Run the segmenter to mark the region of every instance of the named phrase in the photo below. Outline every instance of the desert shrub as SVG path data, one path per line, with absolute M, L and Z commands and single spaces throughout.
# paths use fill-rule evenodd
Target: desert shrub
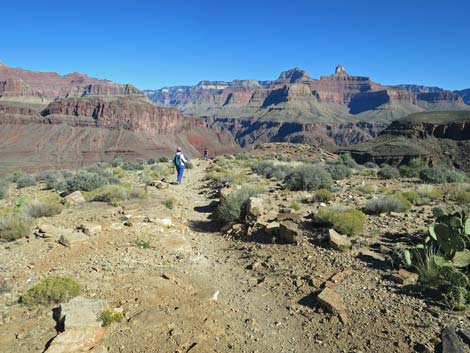
M 49 276 L 32 287 L 22 296 L 21 301 L 27 305 L 35 305 L 67 302 L 80 294 L 80 286 L 72 277 L 58 276 Z
M 121 184 L 119 185 L 105 185 L 98 188 L 94 190 L 90 193 L 85 196 L 90 201 L 105 202 L 116 205 L 121 201 L 132 199 L 140 199 L 145 198 L 145 190 L 138 188 L 132 187 L 128 184 Z
M 135 170 L 143 170 L 144 168 L 144 163 L 140 160 L 135 160 L 131 161 L 127 161 L 122 164 L 122 169 L 130 171 Z
M 140 176 L 140 181 L 146 185 L 151 185 L 154 180 L 154 174 L 152 173 L 147 172 L 143 172 Z
M 365 194 L 373 194 L 377 192 L 377 186 L 373 184 L 368 183 L 364 183 L 358 187 L 358 191 L 359 191 Z
M 8 196 L 9 187 L 9 183 L 8 182 L 4 180 L 0 180 L 0 201 Z
M 419 204 L 420 202 L 420 198 L 419 194 L 415 191 L 411 190 L 403 192 L 402 191 L 401 196 L 402 196 L 411 203 L 414 204 Z
M 163 202 L 163 205 L 168 209 L 173 209 L 176 201 L 174 197 L 170 197 L 166 198 Z
M 294 211 L 298 211 L 302 209 L 302 205 L 296 202 L 293 202 L 290 204 L 290 208 L 294 210 Z
M 419 195 L 421 199 L 421 203 L 426 203 L 442 199 L 443 195 L 443 193 L 436 187 L 432 185 L 427 184 L 423 184 L 418 187 L 417 192 Z
M 16 184 L 17 182 L 17 188 L 19 189 L 36 185 L 37 183 L 36 177 L 33 175 L 29 174 L 25 174 L 17 179 Z
M 156 163 L 156 160 L 153 158 L 151 158 L 147 160 L 147 164 L 150 165 L 152 165 Z
M 321 189 L 328 189 L 332 184 L 332 179 L 330 174 L 326 170 L 321 167 L 317 166 L 306 166 L 304 167 L 299 167 L 295 169 L 285 178 L 285 183 L 286 187 L 290 190 L 303 190 L 307 191 Z
M 425 168 L 426 166 L 426 162 L 418 158 L 414 159 L 412 159 L 408 164 L 400 166 L 399 169 L 400 175 L 404 177 L 408 177 L 411 178 L 415 177 L 419 177 L 421 170 Z
M 120 322 L 122 321 L 124 317 L 122 312 L 116 311 L 111 309 L 107 309 L 100 313 L 100 314 L 98 318 L 101 322 L 102 320 L 102 325 L 103 327 L 107 327 L 111 325 L 116 322 Z
M 23 216 L 15 215 L 8 215 L 10 216 L 0 217 L 0 239 L 7 241 L 13 241 L 20 238 L 27 236 L 29 234 L 31 227 L 31 220 Z
M 164 156 L 160 157 L 158 161 L 161 163 L 167 163 L 169 162 L 169 158 Z
M 323 207 L 319 211 L 314 218 L 314 224 L 321 226 L 326 226 L 331 227 L 341 234 L 352 236 L 356 235 L 362 232 L 367 218 L 362 212 L 354 208 L 334 207 L 331 208 Z
M 114 158 L 111 163 L 111 166 L 115 168 L 118 167 L 122 166 L 123 162 L 122 158 L 118 157 L 116 158 Z
M 269 179 L 274 178 L 278 180 L 284 180 L 288 174 L 289 174 L 294 170 L 291 166 L 284 164 L 278 163 L 274 163 L 270 161 L 264 161 L 253 164 L 252 169 L 256 174 L 262 175 Z
M 364 165 L 364 167 L 371 169 L 376 169 L 380 167 L 376 164 L 377 163 L 372 162 L 366 162 Z
M 318 189 L 314 194 L 313 198 L 315 201 L 322 202 L 329 202 L 333 197 L 333 193 L 330 191 L 326 189 Z
M 192 169 L 194 168 L 194 164 L 192 162 L 188 161 L 185 165 L 185 168 L 188 169 Z
M 34 218 L 47 217 L 51 217 L 61 213 L 63 209 L 63 206 L 60 199 L 57 195 L 50 195 L 50 196 L 37 199 L 31 201 L 22 206 L 22 212 L 25 216 Z
M 377 174 L 379 178 L 384 179 L 394 179 L 399 178 L 400 175 L 399 170 L 387 164 L 382 164 L 379 169 Z
M 411 208 L 411 204 L 406 198 L 399 194 L 389 197 L 384 197 L 374 198 L 367 201 L 364 208 L 364 212 L 368 214 L 375 214 L 395 212 L 405 212 Z
M 442 167 L 438 168 L 425 168 L 421 170 L 419 175 L 420 179 L 428 183 L 436 184 L 456 182 L 465 182 L 466 178 L 465 174 L 455 170 Z
M 125 173 L 124 170 L 120 167 L 113 167 L 115 168 L 111 168 L 113 169 L 111 170 L 114 175 L 118 178 L 120 178 L 124 177 Z
M 105 185 L 111 184 L 115 184 L 119 183 L 119 179 L 115 177 L 111 178 L 107 176 L 99 174 L 87 172 L 88 171 L 80 171 L 72 176 L 66 179 L 66 190 L 69 194 L 75 191 L 90 191 L 98 188 Z
M 20 171 L 16 171 L 18 172 L 14 172 L 13 175 L 11 175 L 10 179 L 13 183 L 17 183 L 18 180 L 26 174 Z
M 235 191 L 231 194 L 218 205 L 215 215 L 215 217 L 220 223 L 224 224 L 228 224 L 233 222 L 240 221 L 245 217 L 246 204 L 249 198 L 257 196 L 261 191 L 260 189 L 249 185 L 244 185 L 239 189 Z
M 325 168 L 330 174 L 333 179 L 335 180 L 339 180 L 348 178 L 352 175 L 352 171 L 351 168 L 344 164 L 327 164 Z
M 356 168 L 359 166 L 349 153 L 344 153 L 340 155 L 340 160 L 342 164 L 350 168 Z
M 82 169 L 88 172 L 93 173 L 104 175 L 109 175 L 109 172 L 106 170 L 111 167 L 111 165 L 106 163 L 94 163 L 96 164 L 92 164 Z
M 39 180 L 45 183 L 46 189 L 51 190 L 65 190 L 66 186 L 65 179 L 62 172 L 60 171 L 48 171 L 43 173 L 39 176 Z
M 144 249 L 151 249 L 150 242 L 146 240 L 138 240 L 136 241 L 135 241 L 134 245 L 139 248 Z

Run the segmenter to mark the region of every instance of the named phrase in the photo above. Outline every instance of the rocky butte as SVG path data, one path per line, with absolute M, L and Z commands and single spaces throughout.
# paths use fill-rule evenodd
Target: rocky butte
M 334 74 L 316 79 L 300 68 L 295 68 L 282 72 L 276 80 L 267 81 L 247 80 L 236 80 L 229 82 L 218 81 L 214 82 L 202 81 L 195 86 L 166 87 L 158 90 L 145 91 L 149 98 L 157 104 L 170 107 L 176 107 L 189 116 L 204 117 L 211 127 L 223 129 L 228 128 L 241 145 L 258 142 L 275 141 L 284 141 L 347 145 L 357 143 L 374 137 L 392 121 L 416 112 L 447 110 L 470 110 L 470 106 L 466 104 L 458 92 L 452 92 L 441 89 L 417 89 L 414 85 L 389 86 L 375 83 L 368 77 L 350 75 L 342 65 L 338 65 Z

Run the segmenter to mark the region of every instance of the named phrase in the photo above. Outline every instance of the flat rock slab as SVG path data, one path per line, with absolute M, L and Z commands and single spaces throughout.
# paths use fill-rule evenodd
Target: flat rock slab
M 63 235 L 67 235 L 72 233 L 74 232 L 70 229 L 63 228 L 54 226 L 55 225 L 47 224 L 39 224 L 37 227 L 36 235 L 43 238 L 59 238 Z
M 61 244 L 67 247 L 71 247 L 78 244 L 85 242 L 89 240 L 88 236 L 80 232 L 72 232 L 70 233 L 61 235 L 58 241 Z
M 331 247 L 336 250 L 343 252 L 347 251 L 351 248 L 352 244 L 348 237 L 345 235 L 340 234 L 333 229 L 329 229 L 328 232 L 328 241 Z
M 302 234 L 301 230 L 298 228 L 297 224 L 291 221 L 288 220 L 280 222 L 279 231 L 279 240 L 284 243 L 293 244 L 298 244 L 299 240 L 299 239 Z
M 373 260 L 384 262 L 386 261 L 385 257 L 381 254 L 376 252 L 369 249 L 360 249 L 359 254 L 360 255 L 369 258 Z
M 334 314 L 338 314 L 340 318 L 343 323 L 347 323 L 348 318 L 346 312 L 346 306 L 341 295 L 332 289 L 327 287 L 328 288 L 323 289 L 321 293 L 317 297 L 317 302 L 328 311 Z
M 396 282 L 405 285 L 412 285 L 417 283 L 419 277 L 417 273 L 413 273 L 404 269 L 400 269 L 397 273 L 392 274 L 391 278 Z
M 59 320 L 64 322 L 65 329 L 81 327 L 101 327 L 102 323 L 98 318 L 101 313 L 106 309 L 107 305 L 106 301 L 102 300 L 94 300 L 78 296 L 66 303 L 61 304 L 59 309 L 60 311 Z
M 108 351 L 104 347 L 100 346 L 106 332 L 106 328 L 102 327 L 84 327 L 80 328 L 73 328 L 69 329 L 55 337 L 51 344 L 45 353 L 79 353 L 83 352 L 94 353 L 103 353 Z
M 72 204 L 78 204 L 85 203 L 86 201 L 83 195 L 80 191 L 76 191 L 65 197 L 65 199 L 66 201 Z

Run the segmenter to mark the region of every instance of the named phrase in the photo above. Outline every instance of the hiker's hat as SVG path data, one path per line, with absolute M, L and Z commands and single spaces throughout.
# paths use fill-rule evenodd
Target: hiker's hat
M 181 147 L 177 147 L 176 151 L 179 152 L 183 151 L 182 150 L 182 148 Z

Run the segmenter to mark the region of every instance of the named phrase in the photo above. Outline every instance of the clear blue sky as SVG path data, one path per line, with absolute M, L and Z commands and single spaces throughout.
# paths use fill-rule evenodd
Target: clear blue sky
M 29 1 L 3 1 L 0 9 L 2 24 L 0 59 L 11 66 L 42 71 L 56 71 L 62 74 L 77 71 L 123 83 L 132 83 L 142 89 L 182 84 L 194 84 L 201 80 L 274 79 L 283 70 L 298 66 L 306 70 L 314 77 L 331 74 L 337 64 L 342 63 L 351 74 L 371 76 L 376 82 L 389 84 L 414 83 L 439 86 L 450 89 L 470 88 L 470 2 L 466 0 L 396 0 L 392 1 L 370 0 L 289 0 L 285 1 L 265 0 L 189 0 L 185 1 L 169 0 L 133 0 Z

